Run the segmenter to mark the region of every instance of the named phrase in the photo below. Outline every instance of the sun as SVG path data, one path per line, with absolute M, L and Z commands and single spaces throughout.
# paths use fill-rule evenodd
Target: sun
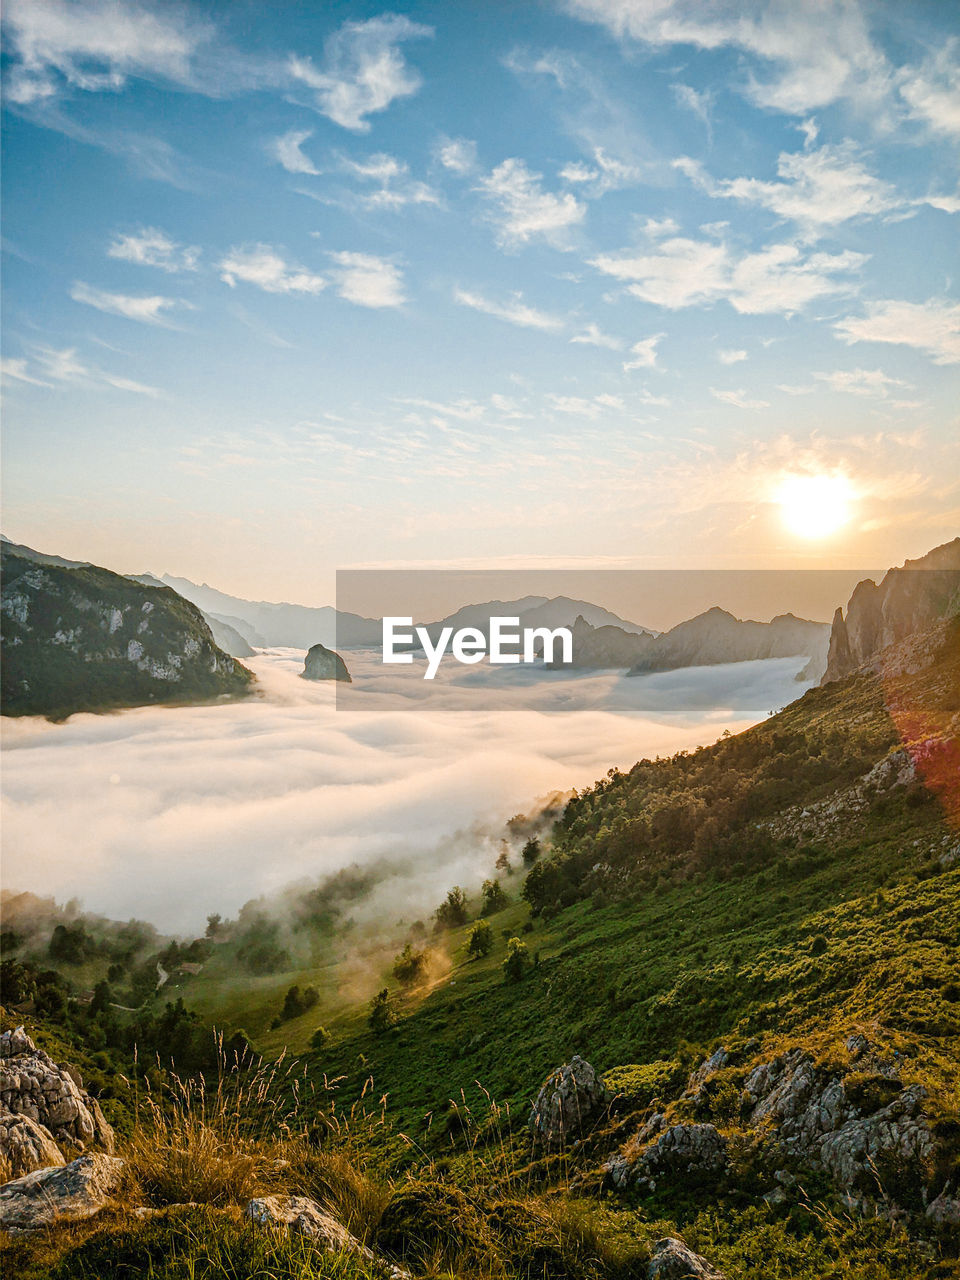
M 848 478 L 839 474 L 829 475 L 791 475 L 784 478 L 776 495 L 784 525 L 794 534 L 805 539 L 822 539 L 835 532 L 849 521 L 852 513 L 853 490 Z

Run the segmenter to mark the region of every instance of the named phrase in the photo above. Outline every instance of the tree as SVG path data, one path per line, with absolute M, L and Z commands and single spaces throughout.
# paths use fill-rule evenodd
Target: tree
M 327 1045 L 329 1041 L 329 1034 L 323 1026 L 318 1026 L 311 1037 L 310 1042 L 311 1048 L 316 1052 L 321 1052 Z
M 396 1026 L 398 1019 L 393 1001 L 388 989 L 384 988 L 377 993 L 371 1003 L 368 1019 L 368 1025 L 375 1035 L 382 1035 Z
M 529 963 L 529 955 L 527 945 L 520 938 L 514 937 L 508 941 L 507 954 L 502 963 L 505 982 L 517 982 L 521 980 Z
M 539 859 L 541 852 L 541 847 L 539 839 L 534 836 L 527 840 L 523 847 L 521 855 L 524 865 L 531 867 Z
M 473 926 L 469 935 L 467 952 L 471 959 L 478 959 L 484 957 L 491 951 L 493 944 L 493 932 L 490 923 L 486 920 L 479 920 Z
M 105 1011 L 113 1001 L 113 994 L 109 982 L 102 978 L 94 987 L 93 998 L 89 1007 L 89 1012 L 93 1015 Z
M 212 913 L 207 916 L 207 921 L 205 933 L 206 937 L 212 939 L 218 936 L 221 931 L 223 923 L 222 917 L 219 913 Z
M 501 841 L 500 850 L 495 865 L 496 870 L 505 872 L 509 874 L 512 869 L 509 857 L 509 849 L 506 841 Z
M 466 896 L 462 888 L 455 885 L 447 894 L 445 901 L 437 908 L 434 914 L 437 929 L 452 928 L 460 926 L 466 923 L 468 918 Z
M 401 953 L 396 957 L 393 968 L 394 976 L 402 986 L 413 986 L 423 975 L 426 963 L 427 955 L 425 950 L 415 951 L 412 944 L 408 942 Z
M 498 880 L 486 880 L 482 887 L 482 899 L 481 916 L 489 916 L 504 908 L 509 900 Z

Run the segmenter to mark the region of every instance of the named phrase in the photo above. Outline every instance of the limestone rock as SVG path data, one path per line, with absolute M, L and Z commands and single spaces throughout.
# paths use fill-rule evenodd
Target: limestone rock
M 637 1185 L 642 1189 L 654 1190 L 659 1180 L 691 1179 L 700 1182 L 714 1181 L 725 1169 L 727 1161 L 727 1142 L 713 1124 L 675 1124 L 668 1128 L 641 1152 L 635 1167 Z
M 322 681 L 329 680 L 352 683 L 352 679 L 343 660 L 339 654 L 321 644 L 315 644 L 309 650 L 306 657 L 304 670 L 301 674 L 302 678 L 313 681 Z
M 256 1198 L 249 1202 L 244 1212 L 246 1218 L 259 1225 L 305 1236 L 326 1252 L 355 1254 L 369 1262 L 378 1262 L 376 1255 L 349 1232 L 346 1228 L 311 1199 L 298 1196 L 272 1195 Z M 389 1274 L 393 1280 L 402 1280 L 407 1274 L 398 1268 L 390 1267 Z
M 720 1047 L 697 1068 L 689 1077 L 685 1095 L 690 1097 L 698 1095 L 703 1084 L 730 1061 L 730 1055 L 726 1048 Z
M 21 1026 L 0 1035 L 0 1153 L 13 1162 L 15 1147 L 18 1160 L 28 1157 L 30 1144 L 38 1144 L 38 1161 L 31 1168 L 63 1163 L 63 1155 L 56 1161 L 49 1150 L 41 1159 L 44 1135 L 58 1146 L 83 1150 L 91 1143 L 112 1154 L 114 1147 L 114 1136 L 96 1101 L 78 1085 L 79 1074 L 73 1069 L 57 1065 L 44 1051 L 38 1049 Z M 27 1130 L 10 1122 L 16 1117 L 24 1117 L 44 1132 Z
M 553 1071 L 544 1083 L 532 1107 L 528 1123 L 535 1143 L 551 1150 L 578 1139 L 603 1110 L 608 1100 L 608 1094 L 603 1081 L 591 1065 L 577 1054 L 570 1062 Z
M 679 1239 L 674 1237 L 667 1237 L 657 1240 L 654 1244 L 648 1270 L 648 1280 L 723 1280 L 723 1275 L 701 1256 L 694 1252 Z
M 65 1165 L 65 1160 L 48 1129 L 27 1115 L 16 1115 L 0 1108 L 0 1151 L 12 1176 L 17 1178 L 36 1169 Z
M 0 1229 L 15 1233 L 39 1230 L 57 1221 L 87 1218 L 95 1214 L 109 1202 L 119 1182 L 123 1168 L 123 1161 L 116 1157 L 96 1154 L 82 1156 L 62 1167 L 39 1169 L 0 1187 Z
M 936 1226 L 960 1226 L 960 1199 L 954 1198 L 949 1194 L 950 1188 L 946 1187 L 926 1208 L 926 1217 Z

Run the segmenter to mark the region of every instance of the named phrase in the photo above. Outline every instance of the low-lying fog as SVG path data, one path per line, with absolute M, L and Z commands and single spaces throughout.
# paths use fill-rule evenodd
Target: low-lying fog
M 738 731 L 799 696 L 808 686 L 795 682 L 805 658 L 762 661 L 628 678 L 619 672 L 569 674 L 443 665 L 436 681 L 411 699 L 411 680 L 386 675 L 372 655 L 345 654 L 356 683 L 339 687 L 302 681 L 303 653 L 270 649 L 247 661 L 260 679 L 260 696 L 241 703 L 191 708 L 144 708 L 111 715 L 76 715 L 60 726 L 35 718 L 4 720 L 4 881 L 7 888 L 81 899 L 85 908 L 117 918 L 142 917 L 171 932 L 201 932 L 208 912 L 232 915 L 247 900 L 301 879 L 325 875 L 351 863 L 384 862 L 397 867 L 387 895 L 394 912 L 427 913 L 452 883 L 474 884 L 490 872 L 504 821 L 548 792 L 589 785 L 614 765 L 625 769 L 638 759 L 714 741 L 726 729 Z

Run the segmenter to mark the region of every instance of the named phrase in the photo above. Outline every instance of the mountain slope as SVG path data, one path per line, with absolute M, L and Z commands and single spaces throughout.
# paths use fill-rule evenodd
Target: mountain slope
M 68 715 L 74 712 L 175 701 L 197 701 L 246 692 L 253 678 L 243 666 L 218 648 L 199 610 L 167 587 L 147 587 L 97 566 L 65 568 L 4 552 L 3 561 L 2 701 L 4 714 Z

